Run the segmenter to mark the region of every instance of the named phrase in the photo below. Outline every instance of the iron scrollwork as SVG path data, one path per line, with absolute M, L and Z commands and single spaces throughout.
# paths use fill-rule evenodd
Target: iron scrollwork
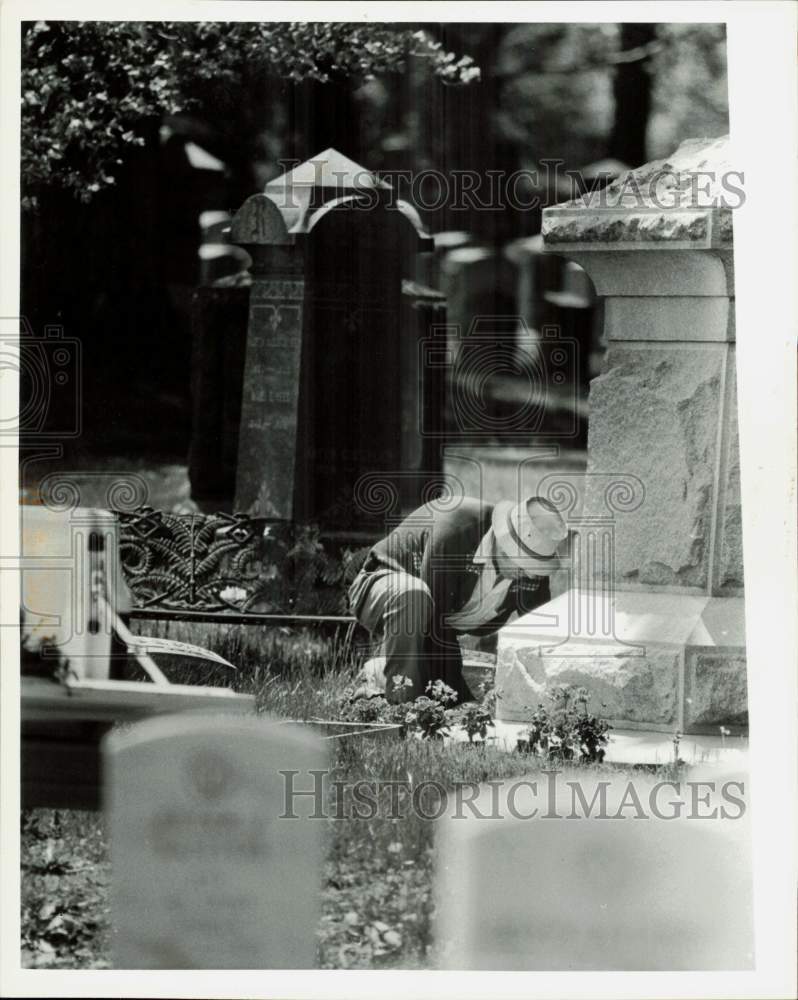
M 137 603 L 141 607 L 155 606 L 174 609 L 245 610 L 256 601 L 263 571 L 261 546 L 263 525 L 243 514 L 173 514 L 144 505 L 131 512 L 117 511 L 120 524 L 120 553 L 127 581 Z
M 120 525 L 120 555 L 125 576 L 137 607 L 176 610 L 337 614 L 346 612 L 345 592 L 366 552 L 346 550 L 337 557 L 326 552 L 315 527 L 294 528 L 285 522 L 273 522 L 241 513 L 177 514 L 142 506 L 132 510 L 116 510 Z

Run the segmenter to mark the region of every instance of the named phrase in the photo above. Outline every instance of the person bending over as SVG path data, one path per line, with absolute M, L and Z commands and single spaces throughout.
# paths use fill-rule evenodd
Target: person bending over
M 515 612 L 523 614 L 550 600 L 549 575 L 561 566 L 556 549 L 569 533 L 558 510 L 544 498 L 535 495 L 518 504 L 503 500 L 494 506 L 467 496 L 449 510 L 438 501 L 426 503 L 407 516 L 393 531 L 372 547 L 348 592 L 352 613 L 378 642 L 378 653 L 364 666 L 362 694 L 386 693 L 391 700 L 411 700 L 425 692 L 428 684 L 440 679 L 455 691 L 460 702 L 474 698 L 463 677 L 458 634 L 491 635 Z

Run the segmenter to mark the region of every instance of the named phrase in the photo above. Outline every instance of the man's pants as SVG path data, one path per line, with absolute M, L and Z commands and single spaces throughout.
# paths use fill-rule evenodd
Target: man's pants
M 350 606 L 358 620 L 379 643 L 373 655 L 385 657 L 384 680 L 386 696 L 393 701 L 409 700 L 425 693 L 428 682 L 439 678 L 455 689 L 460 700 L 471 696 L 462 677 L 462 659 L 454 633 L 444 642 L 432 632 L 441 630 L 441 624 L 435 622 L 432 596 L 427 584 L 409 573 L 380 568 L 370 572 L 360 571 L 349 591 Z M 371 681 L 381 685 L 381 678 L 371 677 Z

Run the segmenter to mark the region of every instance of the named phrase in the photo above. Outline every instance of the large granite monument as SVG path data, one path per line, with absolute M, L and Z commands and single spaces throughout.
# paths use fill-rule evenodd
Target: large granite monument
M 505 720 L 526 720 L 552 684 L 585 685 L 593 696 L 593 708 L 625 728 L 696 732 L 747 724 L 741 515 L 735 377 L 732 209 L 740 202 L 740 176 L 729 163 L 726 139 L 685 141 L 670 159 L 641 166 L 585 200 L 546 209 L 542 226 L 545 249 L 582 265 L 603 299 L 607 353 L 601 374 L 590 383 L 588 469 L 581 483 L 551 476 L 546 487 L 571 527 L 569 589 L 545 606 L 506 627 L 500 635 L 497 667 L 498 715 Z

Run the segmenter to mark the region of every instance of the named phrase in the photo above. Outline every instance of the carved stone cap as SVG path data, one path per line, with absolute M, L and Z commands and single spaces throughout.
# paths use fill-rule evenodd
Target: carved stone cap
M 230 234 L 231 242 L 247 247 L 255 245 L 295 245 L 295 237 L 307 235 L 331 211 L 356 205 L 359 212 L 395 210 L 406 218 L 418 235 L 420 250 L 432 249 L 432 240 L 424 230 L 415 208 L 407 202 L 395 199 L 391 185 L 331 147 L 266 184 L 263 193 L 251 196 L 234 216 Z
M 331 197 L 357 190 L 369 190 L 377 188 L 389 189 L 390 185 L 371 171 L 330 147 L 267 183 L 265 189 L 267 194 L 291 187 L 297 190 L 316 187 L 332 190 Z
M 624 174 L 602 190 L 544 210 L 542 232 L 544 247 L 553 251 L 581 250 L 680 249 L 729 249 L 733 246 L 732 212 L 743 200 L 743 175 L 732 167 L 727 136 L 716 139 L 692 139 L 684 141 L 671 157 L 651 162 Z

